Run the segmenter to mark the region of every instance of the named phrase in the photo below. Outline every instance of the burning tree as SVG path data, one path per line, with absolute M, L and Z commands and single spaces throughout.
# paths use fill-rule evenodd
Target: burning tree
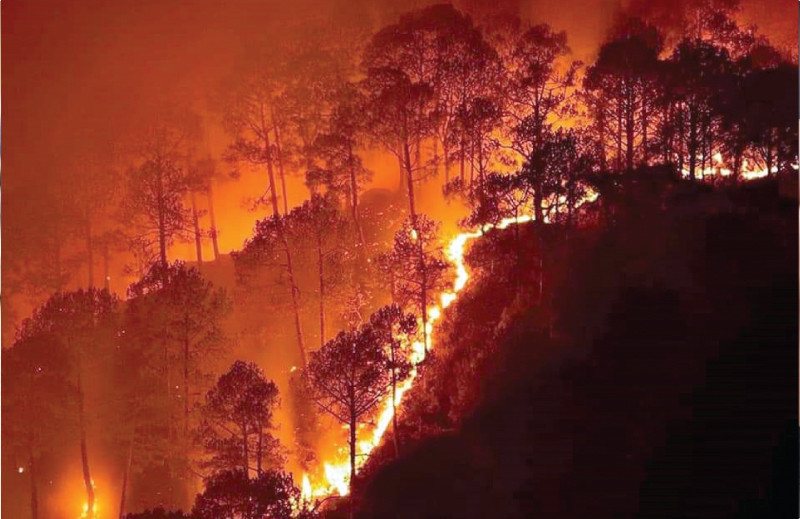
M 390 305 L 379 309 L 370 318 L 369 325 L 380 339 L 389 353 L 388 366 L 391 376 L 391 387 L 393 438 L 395 455 L 399 457 L 399 444 L 396 407 L 397 403 L 397 383 L 407 378 L 412 368 L 409 358 L 411 357 L 410 346 L 410 338 L 417 332 L 417 318 L 411 313 L 404 314 L 398 305 Z
M 447 275 L 450 266 L 444 257 L 437 233 L 438 229 L 437 224 L 424 215 L 418 215 L 416 227 L 409 218 L 395 234 L 393 247 L 390 253 L 383 258 L 384 267 L 391 273 L 393 292 L 397 303 L 404 308 L 410 308 L 421 317 L 423 342 L 427 353 L 428 343 L 428 307 L 434 299 L 434 294 L 446 288 L 448 280 Z
M 305 386 L 310 397 L 321 409 L 349 427 L 350 475 L 350 490 L 352 495 L 357 455 L 357 426 L 367 417 L 376 410 L 378 405 L 390 389 L 398 371 L 390 369 L 392 360 L 384 342 L 385 333 L 370 324 L 366 324 L 356 330 L 340 333 L 319 350 L 311 354 L 311 359 L 303 373 Z
M 219 378 L 216 385 L 207 393 L 205 403 L 201 408 L 202 420 L 200 434 L 203 445 L 210 458 L 203 464 L 216 473 L 228 471 L 239 471 L 247 479 L 251 470 L 261 477 L 265 468 L 273 468 L 281 465 L 283 461 L 279 441 L 270 434 L 274 428 L 273 413 L 279 402 L 277 386 L 265 377 L 260 368 L 253 363 L 236 361 L 227 372 Z

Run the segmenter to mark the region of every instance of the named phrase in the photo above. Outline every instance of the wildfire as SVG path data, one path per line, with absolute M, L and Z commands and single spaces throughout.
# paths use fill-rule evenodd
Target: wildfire
M 723 177 L 727 177 L 732 175 L 734 171 L 726 166 L 721 153 L 717 152 L 711 158 L 711 165 L 705 168 L 697 167 L 695 172 L 696 176 L 702 178 L 708 176 L 713 176 L 718 175 Z M 741 168 L 740 177 L 745 180 L 752 180 L 766 177 L 771 173 L 775 174 L 779 171 L 777 166 L 773 166 L 769 172 L 766 167 L 761 168 L 753 161 L 747 159 L 743 159 Z M 688 167 L 684 167 L 682 171 L 683 177 L 687 178 L 691 175 Z M 797 165 L 792 165 L 793 169 L 797 170 Z
M 83 519 L 92 518 L 96 519 L 98 516 L 98 503 L 97 496 L 96 487 L 93 477 L 91 480 L 91 486 L 95 493 L 95 498 L 90 510 L 88 502 L 83 502 L 81 514 L 79 519 Z
M 439 304 L 429 307 L 426 334 L 428 345 L 427 351 L 432 351 L 434 344 L 432 340 L 433 327 L 442 314 L 442 310 L 448 308 L 457 298 L 468 282 L 469 276 L 464 257 L 467 243 L 494 229 L 505 229 L 513 225 L 528 223 L 535 219 L 530 215 L 506 218 L 495 224 L 486 224 L 477 230 L 459 233 L 451 239 L 445 250 L 447 256 L 454 266 L 455 276 L 452 289 L 441 294 Z M 343 450 L 339 452 L 339 461 L 334 463 L 324 463 L 325 482 L 313 486 L 308 474 L 303 474 L 301 494 L 304 501 L 309 502 L 313 499 L 334 495 L 345 497 L 349 491 L 350 469 L 346 454 Z M 356 461 L 356 471 L 360 469 L 366 461 L 369 455 L 380 443 L 383 436 L 392 420 L 394 411 L 391 396 L 387 396 L 381 406 L 377 421 L 367 440 L 359 441 L 359 456 Z M 397 386 L 396 405 L 400 404 L 405 393 L 411 388 L 418 373 L 416 367 L 413 367 L 408 378 Z M 410 362 L 415 366 L 425 358 L 426 348 L 422 341 L 414 341 L 411 345 Z M 591 191 L 576 206 L 595 201 L 599 195 Z M 548 222 L 549 218 L 545 217 L 543 221 Z

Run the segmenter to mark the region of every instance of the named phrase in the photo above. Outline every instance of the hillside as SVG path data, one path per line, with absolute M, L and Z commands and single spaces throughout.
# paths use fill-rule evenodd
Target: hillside
M 400 437 L 403 451 L 396 461 L 387 445 L 362 477 L 361 517 L 402 518 L 536 517 L 540 518 L 701 517 L 792 517 L 797 507 L 791 482 L 797 479 L 797 201 L 778 196 L 778 182 L 767 180 L 736 188 L 693 187 L 680 182 L 658 190 L 640 181 L 625 186 L 620 199 L 638 202 L 595 209 L 611 216 L 610 225 L 567 233 L 552 227 L 543 238 L 545 291 L 541 305 L 534 289 L 537 242 L 533 228 L 521 230 L 522 288 L 516 289 L 514 232 L 492 233 L 470 252 L 475 281 L 440 327 L 437 351 L 406 403 Z M 507 252 L 501 259 L 483 263 L 481 249 L 489 241 Z

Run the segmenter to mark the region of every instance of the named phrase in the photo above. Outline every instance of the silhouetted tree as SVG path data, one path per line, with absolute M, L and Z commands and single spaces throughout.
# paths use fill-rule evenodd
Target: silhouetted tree
M 407 378 L 412 368 L 411 359 L 411 343 L 417 330 L 417 318 L 411 313 L 404 314 L 400 307 L 394 304 L 389 306 L 384 306 L 371 315 L 368 326 L 372 329 L 388 351 L 388 368 L 391 374 L 391 395 L 393 412 L 392 417 L 392 433 L 395 455 L 399 457 L 399 443 L 397 423 L 397 383 Z
M 200 433 L 203 446 L 210 457 L 203 464 L 215 473 L 237 470 L 246 476 L 252 469 L 258 476 L 267 468 L 280 466 L 283 459 L 279 443 L 270 433 L 274 429 L 273 414 L 279 403 L 278 387 L 265 377 L 262 371 L 255 364 L 236 361 L 227 372 L 219 378 L 216 385 L 207 393 L 205 403 L 201 408 L 202 420 Z
M 345 83 L 337 90 L 336 101 L 330 121 L 325 133 L 318 134 L 311 148 L 314 155 L 320 159 L 321 165 L 314 167 L 306 173 L 306 182 L 314 191 L 318 185 L 324 185 L 328 191 L 343 197 L 352 217 L 358 243 L 362 250 L 366 246 L 358 211 L 359 197 L 364 185 L 372 176 L 372 172 L 365 168 L 359 156 L 355 153 L 355 149 L 361 145 L 364 131 L 361 110 L 363 101 L 357 88 L 353 84 Z
M 637 162 L 647 163 L 651 136 L 649 132 L 654 120 L 655 102 L 658 98 L 656 87 L 660 69 L 658 58 L 663 46 L 663 37 L 656 29 L 637 20 L 631 20 L 618 30 L 618 36 L 602 45 L 596 62 L 587 72 L 584 82 L 585 98 L 594 118 L 597 137 L 602 148 L 603 158 L 608 155 L 605 149 L 610 145 L 616 148 L 614 168 L 619 171 L 632 171 Z
M 69 423 L 68 416 L 70 408 L 78 396 L 69 372 L 68 353 L 63 345 L 51 334 L 38 332 L 31 326 L 23 326 L 13 347 L 2 350 L 2 431 L 4 455 L 22 460 L 14 464 L 25 471 L 30 481 L 30 498 L 31 518 L 39 518 L 39 463 L 43 455 L 59 448 L 66 435 L 65 424 Z
M 286 225 L 285 218 L 279 215 L 266 218 L 257 222 L 253 236 L 247 239 L 241 251 L 232 253 L 238 274 L 243 278 L 264 268 L 278 265 L 287 275 L 298 349 L 302 363 L 306 364 L 306 353 L 300 314 L 299 289 L 296 281 L 294 267 L 288 239 L 286 235 Z
M 352 493 L 355 471 L 357 451 L 357 426 L 375 410 L 381 400 L 391 388 L 392 380 L 391 361 L 383 340 L 383 334 L 369 325 L 365 325 L 357 330 L 341 332 L 318 351 L 312 353 L 311 358 L 303 374 L 306 388 L 310 397 L 321 409 L 349 427 L 350 475 L 350 488 Z
M 698 161 L 702 170 L 712 154 L 714 133 L 718 120 L 713 109 L 713 97 L 719 90 L 725 74 L 731 65 L 727 52 L 704 41 L 692 41 L 684 40 L 677 47 L 667 65 L 672 82 L 667 88 L 667 94 L 672 102 L 677 119 L 678 137 L 678 163 L 680 171 L 687 170 L 690 178 L 695 180 Z
M 77 392 L 77 422 L 80 442 L 81 462 L 89 516 L 93 516 L 95 497 L 94 485 L 92 481 L 87 442 L 87 427 L 89 410 L 86 409 L 86 383 L 89 373 L 94 372 L 99 360 L 107 355 L 112 343 L 116 328 L 116 317 L 117 299 L 107 291 L 92 289 L 60 293 L 54 295 L 23 324 L 26 334 L 35 335 L 49 335 L 64 348 L 69 368 L 68 375 Z
M 222 320 L 230 310 L 230 303 L 223 288 L 216 288 L 195 268 L 187 267 L 185 263 L 178 261 L 168 266 L 154 265 L 145 277 L 132 285 L 128 290 L 131 301 L 131 312 L 141 312 L 138 318 L 144 317 L 150 321 L 151 340 L 163 340 L 167 350 L 165 359 L 168 365 L 180 365 L 180 378 L 182 385 L 183 417 L 184 433 L 188 433 L 190 426 L 191 397 L 193 393 L 192 385 L 197 384 L 204 388 L 208 374 L 208 361 L 210 357 L 220 354 L 225 346 L 225 338 L 222 328 Z
M 177 238 L 186 239 L 192 234 L 192 217 L 190 209 L 184 206 L 184 198 L 189 192 L 194 181 L 191 170 L 186 167 L 186 161 L 193 139 L 197 136 L 199 124 L 197 118 L 191 113 L 172 109 L 148 126 L 136 147 L 140 162 L 128 170 L 127 189 L 124 205 L 126 214 L 133 219 L 136 236 L 149 248 L 157 246 L 158 258 L 162 265 L 167 265 L 167 247 Z
M 394 273 L 394 289 L 396 300 L 401 307 L 413 310 L 416 314 L 421 316 L 423 343 L 427 352 L 428 342 L 428 307 L 434 299 L 435 294 L 446 287 L 449 264 L 444 257 L 438 234 L 438 225 L 424 215 L 418 215 L 416 229 L 409 218 L 395 234 L 392 251 L 386 260 L 390 268 Z
M 318 284 L 320 336 L 321 345 L 325 344 L 326 300 L 333 295 L 333 289 L 340 288 L 343 268 L 347 253 L 341 245 L 347 229 L 347 223 L 340 214 L 331 196 L 316 195 L 292 211 L 287 218 L 290 231 L 300 243 L 307 243 L 314 252 L 314 263 L 316 267 Z
M 264 471 L 251 479 L 244 470 L 235 470 L 220 473 L 210 478 L 203 493 L 198 495 L 191 516 L 200 519 L 289 519 L 293 517 L 293 505 L 298 502 L 300 495 L 299 489 L 295 488 L 291 475 L 276 470 Z

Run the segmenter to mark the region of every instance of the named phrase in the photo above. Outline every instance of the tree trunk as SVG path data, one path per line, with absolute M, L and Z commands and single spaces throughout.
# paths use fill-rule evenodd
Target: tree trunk
M 163 267 L 167 267 L 167 258 L 166 243 L 167 239 L 166 232 L 165 210 L 164 203 L 163 180 L 161 169 L 159 164 L 157 177 L 158 217 L 158 231 L 159 241 L 160 261 Z
M 257 456 L 257 474 L 259 477 L 262 473 L 262 464 L 263 442 L 263 428 L 260 427 L 258 433 Z
M 404 139 L 404 159 L 406 170 L 411 226 L 417 236 L 418 248 L 418 259 L 422 278 L 420 309 L 423 325 L 423 343 L 427 355 L 427 349 L 428 345 L 427 338 L 427 287 L 426 270 L 424 260 L 424 253 L 422 249 L 422 241 L 417 219 L 417 215 L 415 207 L 415 201 L 413 181 L 413 173 L 411 165 L 408 139 Z
M 201 234 L 200 230 L 198 212 L 196 203 L 196 199 L 194 191 L 190 191 L 190 197 L 192 212 L 194 236 L 196 251 L 196 256 L 198 264 L 202 264 L 203 261 L 202 256 L 202 247 Z
M 537 179 L 534 182 L 534 212 L 535 224 L 537 228 L 540 228 L 543 223 L 543 205 L 542 182 Z
M 86 432 L 85 414 L 84 407 L 84 393 L 82 387 L 81 376 L 79 372 L 78 379 L 79 415 L 80 439 L 80 443 L 82 470 L 85 489 L 87 497 L 87 518 L 94 518 L 94 504 L 95 500 L 94 485 L 91 476 L 88 455 Z
M 126 506 L 127 491 L 129 476 L 132 464 L 133 450 L 135 435 L 135 427 L 132 428 L 129 442 L 127 459 L 123 477 L 120 502 L 119 515 L 119 519 L 124 519 Z
M 628 86 L 627 99 L 626 122 L 626 169 L 629 173 L 633 170 L 634 160 L 634 139 L 634 111 L 635 107 L 634 104 L 635 100 L 632 87 Z
M 354 485 L 356 470 L 356 435 L 357 419 L 354 412 L 351 412 L 349 430 L 350 468 L 349 492 L 350 496 L 350 512 L 349 510 L 350 518 L 352 519 L 354 514 Z
M 280 133 L 274 117 L 274 110 L 272 116 L 272 123 L 275 136 L 276 150 L 277 154 L 276 156 L 282 192 L 283 202 L 284 214 L 288 214 L 288 202 L 287 191 L 284 172 L 282 156 L 282 150 L 280 140 Z
M 688 145 L 689 157 L 689 173 L 691 181 L 696 179 L 697 147 L 697 116 L 695 107 L 690 107 L 689 120 L 689 141 Z
M 463 186 L 465 182 L 465 137 L 463 129 L 461 133 L 460 150 L 459 149 L 460 157 L 460 177 L 462 185 Z
M 272 150 L 269 137 L 269 132 L 266 125 L 262 125 L 264 132 L 264 141 L 268 175 L 270 192 L 270 201 L 274 216 L 279 216 L 280 214 L 277 198 L 277 191 L 273 167 Z
M 392 366 L 391 370 L 392 382 L 392 407 L 393 441 L 396 459 L 399 459 L 399 444 L 397 423 L 396 400 L 396 363 L 395 350 L 396 350 L 394 342 L 392 342 L 391 349 L 391 358 Z
M 450 165 L 449 148 L 446 139 L 443 141 L 443 145 L 444 167 L 445 179 L 444 184 L 447 185 L 450 180 Z
M 649 123 L 648 102 L 644 94 L 641 98 L 643 112 L 642 117 L 642 130 L 643 134 L 642 143 L 642 164 L 647 167 L 648 163 L 648 127 Z
M 351 213 L 357 233 L 357 236 L 361 250 L 362 256 L 365 252 L 364 250 L 365 245 L 363 233 L 358 212 L 358 185 L 352 148 L 352 143 L 348 142 L 348 151 L 350 168 Z
M 283 227 L 283 222 L 280 222 L 279 229 L 280 237 L 283 243 L 287 265 L 287 272 L 289 277 L 289 281 L 295 324 L 298 346 L 303 366 L 305 368 L 307 361 L 304 343 L 301 323 L 298 296 L 299 290 L 295 281 L 294 271 L 290 246 Z
M 207 197 L 211 230 L 210 231 L 215 261 L 219 258 L 219 252 L 217 231 L 213 201 L 213 194 L 211 182 L 210 181 L 207 190 Z

